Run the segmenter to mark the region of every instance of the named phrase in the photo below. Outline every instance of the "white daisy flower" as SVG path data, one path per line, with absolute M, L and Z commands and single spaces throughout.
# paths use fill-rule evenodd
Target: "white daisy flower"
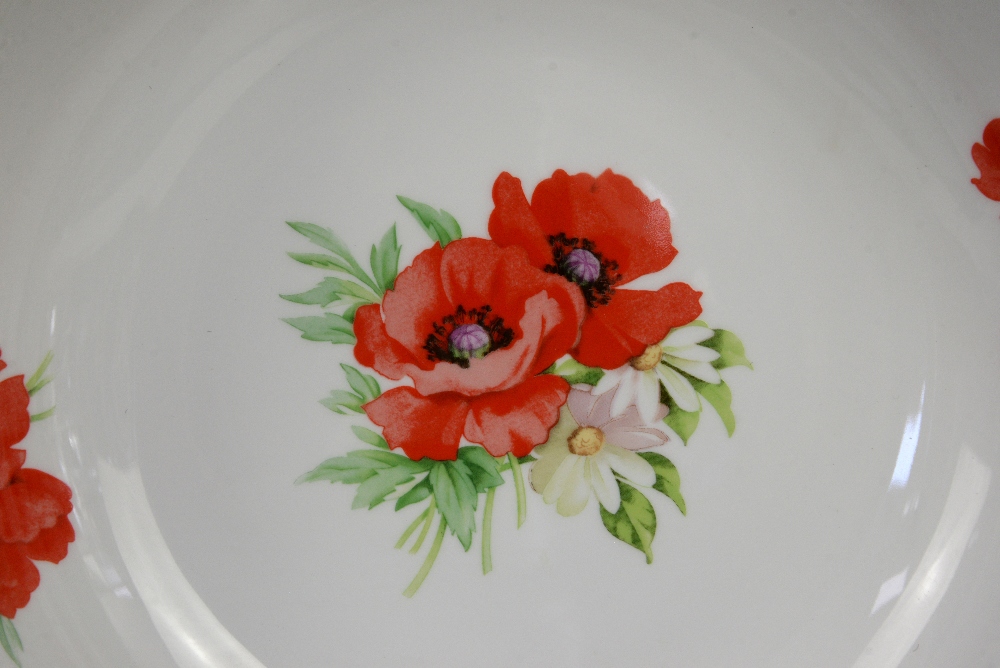
M 660 402 L 660 381 L 680 409 L 686 411 L 698 411 L 701 407 L 696 391 L 690 382 L 679 370 L 710 384 L 718 384 L 722 380 L 718 370 L 710 364 L 721 355 L 716 351 L 698 344 L 711 338 L 715 331 L 702 325 L 688 325 L 673 329 L 661 343 L 648 346 L 644 352 L 620 368 L 607 371 L 592 391 L 596 395 L 612 394 L 611 416 L 621 415 L 630 405 L 636 406 L 642 418 L 650 424 L 657 420 L 656 416 Z
M 597 396 L 590 393 L 589 386 L 581 385 L 571 389 L 566 405 L 562 407 L 559 422 L 552 428 L 547 442 L 535 448 L 533 454 L 539 458 L 532 466 L 530 474 L 531 485 L 548 504 L 556 503 L 557 512 L 565 516 L 577 515 L 587 504 L 592 492 L 607 512 L 616 513 L 621 505 L 620 491 L 615 474 L 638 485 L 653 486 L 656 477 L 652 466 L 633 451 L 662 445 L 668 438 L 664 431 L 645 422 L 633 406 L 615 417 L 611 416 L 612 395 Z M 666 407 L 660 407 L 659 420 L 666 416 Z

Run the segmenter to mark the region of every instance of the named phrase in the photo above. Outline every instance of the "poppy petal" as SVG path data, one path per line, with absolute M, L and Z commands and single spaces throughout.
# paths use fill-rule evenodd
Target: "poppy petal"
M 519 246 L 527 252 L 530 261 L 533 266 L 540 268 L 552 263 L 553 259 L 552 251 L 547 239 L 547 235 L 542 229 L 534 215 L 526 197 L 520 180 L 504 171 L 497 178 L 493 187 L 494 209 L 490 216 L 488 230 L 491 239 L 501 246 Z
M 357 343 L 354 348 L 354 354 L 357 361 L 367 367 L 372 368 L 390 379 L 399 380 L 409 372 L 407 365 L 433 367 L 427 360 L 416 357 L 405 347 L 388 336 L 381 314 L 381 309 L 377 303 L 360 307 L 355 314 L 354 330 Z
M 27 435 L 30 425 L 30 417 L 28 412 L 29 396 L 24 384 L 24 375 L 18 375 L 0 382 L 0 448 L 5 448 L 17 444 Z
M 614 369 L 627 363 L 629 359 L 642 353 L 647 346 L 660 342 L 672 328 L 688 324 L 701 314 L 700 294 L 685 283 L 671 283 L 656 291 L 634 290 L 617 290 L 609 304 L 591 310 L 582 327 L 580 342 L 572 354 L 575 359 L 588 366 Z
M 17 609 L 25 607 L 28 603 L 32 592 L 40 585 L 40 575 L 38 569 L 25 554 L 23 545 L 0 544 L 0 614 L 11 619 L 15 617 Z
M 61 516 L 53 527 L 40 531 L 36 538 L 25 545 L 26 554 L 30 559 L 48 561 L 54 563 L 58 563 L 68 555 L 68 544 L 75 540 L 75 531 L 67 516 Z
M 10 485 L 0 491 L 0 540 L 9 543 L 17 542 L 26 543 L 35 539 L 42 530 L 54 527 L 59 518 L 68 514 L 72 509 L 70 488 L 60 480 L 44 472 L 31 468 L 18 470 L 15 474 Z
M 470 410 L 465 424 L 464 435 L 470 442 L 480 444 L 494 456 L 499 457 L 511 452 L 518 457 L 526 456 L 536 445 L 546 442 L 550 430 L 558 421 L 561 407 L 565 404 L 569 391 L 569 384 L 560 377 L 553 375 L 539 375 L 531 378 L 516 387 L 509 390 L 481 395 L 470 400 Z
M 464 397 L 454 393 L 442 393 L 424 397 L 411 387 L 400 387 L 389 390 L 376 399 L 364 405 L 365 412 L 372 421 L 383 428 L 383 435 L 391 448 L 401 448 L 411 459 L 416 460 L 426 457 L 436 460 L 455 460 L 469 407 Z

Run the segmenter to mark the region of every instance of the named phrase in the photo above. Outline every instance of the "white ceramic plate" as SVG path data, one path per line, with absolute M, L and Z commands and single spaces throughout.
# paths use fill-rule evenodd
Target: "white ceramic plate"
M 1000 506 L 998 502 L 1000 208 L 969 183 L 979 175 L 969 151 L 1000 108 L 1000 12 L 995 3 L 925 1 L 899 4 L 640 2 L 454 3 L 189 2 L 9 4 L 0 18 L 0 346 L 10 374 L 31 373 L 50 349 L 52 382 L 32 397 L 32 412 L 56 406 L 23 440 L 28 465 L 59 477 L 72 488 L 76 539 L 60 564 L 40 563 L 41 583 L 15 618 L 24 666 L 590 666 L 975 666 L 1000 664 Z M 339 363 L 353 361 L 349 347 L 302 341 L 282 319 L 307 313 L 277 295 L 309 288 L 319 274 L 285 255 L 311 247 L 283 223 L 299 219 L 335 229 L 361 260 L 395 220 L 405 267 L 430 241 L 395 199 L 398 193 L 451 211 L 469 236 L 486 237 L 493 181 L 505 170 L 520 176 L 528 192 L 557 169 L 597 174 L 608 168 L 625 175 L 670 208 L 677 259 L 640 287 L 684 280 L 703 292 L 704 319 L 740 334 L 755 368 L 726 370 L 738 426 L 731 439 L 710 409 L 686 447 L 673 440 L 661 449 L 681 473 L 687 516 L 658 496 L 654 562 L 607 534 L 595 507 L 567 520 L 529 489 L 525 524 L 516 528 L 513 484 L 497 490 L 492 532 L 493 572 L 483 576 L 476 542 L 468 554 L 450 536 L 417 596 L 400 595 L 424 559 L 391 547 L 417 511 L 351 510 L 352 488 L 293 484 L 302 473 L 359 445 L 349 427 L 370 422 L 334 415 L 317 401 L 345 384 Z

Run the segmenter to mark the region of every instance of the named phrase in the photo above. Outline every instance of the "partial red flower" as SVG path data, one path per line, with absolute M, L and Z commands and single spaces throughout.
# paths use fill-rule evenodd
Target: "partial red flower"
M 970 181 L 980 190 L 983 195 L 990 199 L 1000 201 L 1000 117 L 988 122 L 983 134 L 983 144 L 977 143 L 971 149 L 973 159 L 981 173 L 981 178 L 974 178 Z
M 532 266 L 523 248 L 502 248 L 489 240 L 470 238 L 453 241 L 444 249 L 437 245 L 419 254 L 412 265 L 399 274 L 393 290 L 387 292 L 381 305 L 369 305 L 358 309 L 353 327 L 357 338 L 355 356 L 359 362 L 392 379 L 411 378 L 415 387 L 394 388 L 363 407 L 371 420 L 382 427 L 389 446 L 403 449 L 410 458 L 454 459 L 462 436 L 498 457 L 509 452 L 521 457 L 546 439 L 568 394 L 568 385 L 559 377 L 538 375 L 575 345 L 586 306 L 579 290 L 563 278 Z
M 30 418 L 28 410 L 29 395 L 25 387 L 23 374 L 0 381 L 0 449 L 8 448 L 20 442 L 27 435 L 30 425 Z
M 493 188 L 494 209 L 489 220 L 489 234 L 502 247 L 523 247 L 534 266 L 574 282 L 586 301 L 587 311 L 578 345 L 570 352 L 582 364 L 605 368 L 617 368 L 643 352 L 647 346 L 660 342 L 672 328 L 692 322 L 701 313 L 700 294 L 685 283 L 672 283 L 655 291 L 623 289 L 619 287 L 639 277 L 665 268 L 678 252 L 672 245 L 669 214 L 659 201 L 651 201 L 628 178 L 607 170 L 596 178 L 586 173 L 571 175 L 560 169 L 536 186 L 529 204 L 519 179 L 505 172 L 498 177 Z
M 31 594 L 39 585 L 39 572 L 31 560 L 43 560 L 57 563 L 67 556 L 69 543 L 75 539 L 75 532 L 67 517 L 72 510 L 70 488 L 55 477 L 36 469 L 22 468 L 26 454 L 24 450 L 10 448 L 0 452 L 0 615 L 13 619 L 17 610 L 27 605 Z

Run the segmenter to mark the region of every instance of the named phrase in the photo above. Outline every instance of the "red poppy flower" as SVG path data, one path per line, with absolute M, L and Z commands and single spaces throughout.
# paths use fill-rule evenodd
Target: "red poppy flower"
M 650 201 L 629 179 L 608 170 L 596 178 L 586 173 L 571 175 L 559 169 L 551 177 L 537 184 L 529 204 L 519 179 L 505 172 L 498 177 L 493 188 L 494 209 L 489 220 L 489 236 L 502 247 L 518 246 L 524 248 L 534 266 L 562 276 L 577 284 L 588 306 L 580 341 L 571 355 L 585 365 L 615 369 L 664 338 L 671 328 L 687 324 L 700 315 L 700 294 L 684 283 L 672 283 L 655 291 L 622 289 L 618 286 L 667 267 L 677 253 L 671 242 L 669 214 L 659 201 Z
M 28 411 L 29 395 L 25 387 L 23 375 L 12 377 L 0 382 L 0 449 L 8 448 L 20 442 L 27 435 L 30 425 L 30 417 Z
M 17 610 L 27 605 L 31 594 L 39 583 L 39 572 L 31 560 L 43 560 L 57 563 L 67 556 L 69 543 L 75 539 L 75 532 L 67 516 L 72 509 L 70 488 L 58 479 L 39 470 L 22 468 L 26 454 L 24 450 L 10 448 L 0 452 L 0 615 L 13 619 Z
M 981 178 L 974 178 L 970 181 L 989 199 L 1000 201 L 1000 118 L 992 120 L 986 127 L 983 134 L 983 144 L 976 143 L 972 148 L 972 156 L 981 173 Z
M 462 434 L 471 442 L 481 444 L 496 457 L 511 452 L 520 457 L 545 440 L 569 391 L 566 382 L 555 376 L 539 374 L 575 345 L 585 308 L 580 291 L 564 279 L 531 266 L 523 248 L 501 248 L 489 240 L 472 238 L 453 241 L 443 251 L 439 244 L 419 254 L 412 265 L 399 274 L 393 290 L 387 292 L 381 304 L 359 308 L 353 326 L 358 341 L 354 353 L 359 362 L 392 379 L 411 378 L 415 387 L 394 388 L 363 407 L 371 420 L 382 427 L 389 446 L 402 448 L 410 458 L 455 459 Z

